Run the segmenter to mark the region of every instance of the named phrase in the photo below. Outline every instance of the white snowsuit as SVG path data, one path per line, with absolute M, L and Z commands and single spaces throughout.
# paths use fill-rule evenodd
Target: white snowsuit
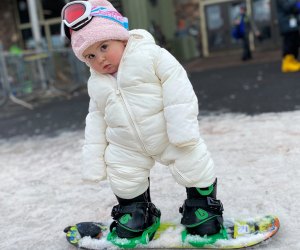
M 198 113 L 198 102 L 185 70 L 175 58 L 166 50 L 156 45 L 152 35 L 144 30 L 132 30 L 117 73 L 117 80 L 114 76 L 107 74 L 99 74 L 91 69 L 91 75 L 88 84 L 88 92 L 90 97 L 89 112 L 86 118 L 85 141 L 83 148 L 83 178 L 87 180 L 100 181 L 108 177 L 113 193 L 123 199 L 131 199 L 147 191 L 150 171 L 156 161 L 169 166 L 171 172 L 177 182 L 186 187 L 207 187 L 215 181 L 214 170 L 214 165 L 203 141 L 200 137 L 197 117 Z

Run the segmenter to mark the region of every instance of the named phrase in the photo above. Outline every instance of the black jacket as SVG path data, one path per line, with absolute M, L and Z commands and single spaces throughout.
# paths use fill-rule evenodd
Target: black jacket
M 277 9 L 279 26 L 282 35 L 283 34 L 290 32 L 299 30 L 300 23 L 299 20 L 299 11 L 296 6 L 297 0 L 276 0 L 277 5 Z

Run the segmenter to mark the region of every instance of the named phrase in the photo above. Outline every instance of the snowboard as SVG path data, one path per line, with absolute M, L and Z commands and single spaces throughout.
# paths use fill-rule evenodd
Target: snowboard
M 267 240 L 276 234 L 279 229 L 280 225 L 278 217 L 273 215 L 265 215 L 246 219 L 224 218 L 223 229 L 220 233 L 212 236 L 206 236 L 202 237 L 188 234 L 184 227 L 178 223 L 172 222 L 161 222 L 153 238 L 147 234 L 140 237 L 138 241 L 123 239 L 116 237 L 114 230 L 110 232 L 108 224 L 95 222 L 84 222 L 65 228 L 66 238 L 69 243 L 78 248 L 85 249 L 116 249 L 116 247 L 123 248 L 145 248 L 150 249 L 161 248 L 187 248 L 210 249 L 238 249 L 253 246 L 261 243 Z

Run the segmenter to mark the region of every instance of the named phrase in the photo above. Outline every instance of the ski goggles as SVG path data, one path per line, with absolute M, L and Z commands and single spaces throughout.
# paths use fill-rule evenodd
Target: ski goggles
M 112 8 L 101 6 L 92 7 L 91 3 L 87 1 L 74 1 L 65 5 L 61 12 L 62 24 L 62 35 L 66 36 L 71 41 L 71 34 L 72 30 L 77 31 L 81 29 L 87 25 L 91 21 L 93 17 L 99 17 L 108 19 L 118 23 L 124 27 L 124 28 L 128 29 L 128 19 Z

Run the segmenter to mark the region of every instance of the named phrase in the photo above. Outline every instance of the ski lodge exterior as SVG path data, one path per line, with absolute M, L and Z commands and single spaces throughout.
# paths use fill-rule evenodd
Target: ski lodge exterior
M 113 4 L 123 15 L 128 17 L 129 21 L 130 29 L 139 28 L 143 28 L 148 30 L 153 33 L 159 43 L 168 48 L 179 60 L 186 61 L 199 57 L 208 57 L 215 54 L 236 52 L 240 50 L 240 44 L 231 37 L 232 21 L 239 10 L 239 6 L 242 2 L 247 5 L 248 13 L 262 34 L 263 40 L 259 41 L 252 35 L 250 35 L 251 46 L 253 50 L 261 50 L 280 49 L 281 41 L 277 22 L 275 1 L 269 0 L 110 0 Z M 29 50 L 35 47 L 32 32 L 32 26 L 30 22 L 29 7 L 28 0 L 1 0 L 0 7 L 3 13 L 0 18 L 1 25 L 0 34 L 0 40 L 3 46 L 4 50 L 8 50 L 12 45 L 16 45 L 24 50 Z M 43 48 L 51 50 L 60 49 L 65 46 L 60 39 L 60 12 L 64 4 L 69 0 L 35 0 L 39 23 L 43 44 Z

